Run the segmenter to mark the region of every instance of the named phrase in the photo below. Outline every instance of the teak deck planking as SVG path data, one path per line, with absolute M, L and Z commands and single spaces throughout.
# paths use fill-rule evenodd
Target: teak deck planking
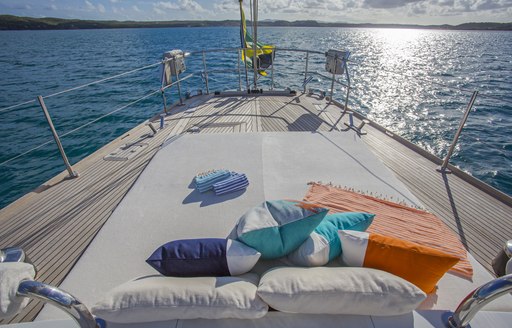
M 73 166 L 80 175 L 78 179 L 67 179 L 64 172 L 0 211 L 0 248 L 11 246 L 21 246 L 38 269 L 37 280 L 53 285 L 58 286 L 64 279 L 161 145 L 169 135 L 185 133 L 232 133 L 282 131 L 318 131 L 347 130 L 341 108 L 315 95 L 301 94 L 297 96 L 240 96 L 216 97 L 205 95 L 187 99 L 184 106 L 174 106 L 165 120 L 165 128 L 152 137 L 148 137 L 149 129 L 143 123 Z M 512 218 L 512 208 L 508 205 L 455 175 L 442 175 L 435 170 L 437 164 L 381 130 L 367 124 L 364 129 L 369 133 L 361 137 L 376 155 L 413 193 L 429 210 L 438 216 L 459 235 L 463 243 L 486 269 L 491 271 L 491 261 L 506 240 L 512 236 L 512 226 L 503 222 Z M 148 145 L 134 157 L 126 161 L 107 161 L 102 158 L 122 145 L 142 139 Z M 2 324 L 33 320 L 42 307 L 43 303 L 32 301 L 24 311 L 9 321 L 0 322 Z

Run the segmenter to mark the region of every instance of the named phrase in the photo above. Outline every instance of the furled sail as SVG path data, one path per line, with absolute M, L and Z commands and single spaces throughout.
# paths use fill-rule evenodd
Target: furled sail
M 246 67 L 254 68 L 253 63 L 253 56 L 254 52 L 253 47 L 253 39 L 251 35 L 247 31 L 245 15 L 242 4 L 244 0 L 239 0 L 240 7 L 241 21 L 240 33 L 241 41 L 241 47 L 245 49 L 241 54 L 241 60 L 248 66 Z M 256 56 L 258 73 L 263 76 L 266 76 L 267 74 L 265 70 L 271 66 L 273 62 L 274 56 L 274 46 L 270 45 L 263 44 L 259 42 L 256 42 L 257 49 L 256 52 Z

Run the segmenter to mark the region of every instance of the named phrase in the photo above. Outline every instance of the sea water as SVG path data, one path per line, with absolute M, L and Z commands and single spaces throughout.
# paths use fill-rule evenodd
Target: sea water
M 491 31 L 450 31 L 399 29 L 309 28 L 262 28 L 258 30 L 260 40 L 277 46 L 274 73 L 275 89 L 300 89 L 304 76 L 305 55 L 278 49 L 295 48 L 312 50 L 345 49 L 351 51 L 349 70 L 351 78 L 350 106 L 394 132 L 408 139 L 440 157 L 445 156 L 472 93 L 476 89 L 479 94 L 451 160 L 453 164 L 512 196 L 512 32 Z M 0 31 L 0 164 L 23 153 L 28 153 L 0 166 L 0 209 L 65 169 L 41 109 L 35 100 L 38 95 L 47 96 L 70 88 L 158 62 L 165 51 L 180 49 L 191 52 L 209 48 L 239 47 L 239 29 L 230 27 L 199 28 L 123 29 L 52 31 Z M 44 98 L 53 120 L 72 165 L 163 109 L 162 98 L 158 93 L 102 119 L 97 119 L 158 89 L 160 85 L 160 70 L 156 66 L 65 94 Z M 233 52 L 206 54 L 207 69 L 217 71 L 208 75 L 210 90 L 238 89 L 240 83 L 237 75 L 238 53 Z M 183 85 L 186 92 L 206 87 L 201 76 L 202 56 L 201 52 L 187 58 L 187 73 L 197 73 Z M 323 55 L 310 55 L 309 69 L 325 73 Z M 330 88 L 330 80 L 315 75 L 308 87 L 326 90 Z M 339 100 L 344 99 L 345 89 L 335 86 L 334 95 Z M 266 88 L 271 84 L 271 78 L 262 78 L 259 83 Z M 10 109 L 5 108 L 24 101 L 34 101 L 26 105 Z M 178 100 L 172 89 L 168 94 L 169 102 Z M 79 128 L 92 120 L 99 120 L 85 127 Z M 241 82 L 244 87 L 246 81 L 243 73 Z

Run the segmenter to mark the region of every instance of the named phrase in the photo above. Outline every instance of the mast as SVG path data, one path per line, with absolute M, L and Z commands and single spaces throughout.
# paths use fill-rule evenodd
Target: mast
M 253 20 L 252 22 L 253 26 L 252 31 L 253 29 L 253 61 L 254 83 L 254 89 L 257 90 L 257 80 L 258 76 L 257 61 L 257 32 L 258 10 L 258 2 L 257 0 L 253 0 Z
M 246 61 L 247 59 L 246 47 L 245 34 L 245 14 L 244 14 L 242 6 L 243 0 L 239 0 L 240 10 L 240 30 L 241 46 L 243 54 L 244 67 L 245 73 L 246 86 L 246 90 L 249 91 L 250 89 L 248 77 L 248 73 Z

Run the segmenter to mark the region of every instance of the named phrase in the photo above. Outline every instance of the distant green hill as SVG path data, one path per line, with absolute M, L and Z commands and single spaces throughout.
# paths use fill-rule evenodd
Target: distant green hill
M 97 29 L 120 28 L 146 28 L 169 27 L 197 27 L 220 26 L 239 26 L 239 20 L 209 21 L 201 21 L 197 20 L 183 21 L 117 21 L 113 20 L 109 21 L 69 19 L 54 18 L 48 17 L 42 18 L 22 17 L 10 15 L 0 15 L 0 30 L 55 30 L 78 29 Z M 380 28 L 409 28 L 432 29 L 467 30 L 512 30 L 512 23 L 468 23 L 457 25 L 423 25 L 401 24 L 374 24 L 366 23 L 362 24 L 342 23 L 328 23 L 311 20 L 294 21 L 292 22 L 281 20 L 275 21 L 260 21 L 259 26 L 281 26 L 304 27 L 357 27 Z

